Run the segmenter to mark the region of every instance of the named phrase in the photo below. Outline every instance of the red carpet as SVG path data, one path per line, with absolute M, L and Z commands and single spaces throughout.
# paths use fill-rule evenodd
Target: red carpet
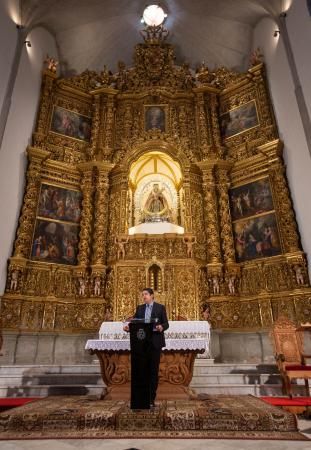
M 40 397 L 33 397 L 35 398 L 29 397 L 16 397 L 12 398 L 0 398 L 0 412 L 8 410 L 25 404 L 40 399 Z
M 304 407 L 307 406 L 311 406 L 311 397 L 297 397 L 293 398 L 283 397 L 261 397 L 261 399 L 275 406 L 300 406 Z

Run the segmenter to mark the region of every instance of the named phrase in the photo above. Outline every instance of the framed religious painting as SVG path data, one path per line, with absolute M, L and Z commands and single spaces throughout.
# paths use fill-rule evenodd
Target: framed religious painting
M 50 130 L 55 133 L 65 136 L 83 141 L 89 142 L 91 137 L 91 118 L 66 109 L 59 106 L 54 105 L 52 115 Z
M 37 218 L 34 233 L 31 254 L 31 259 L 43 262 L 72 265 L 77 265 L 77 258 L 80 226 L 76 224 L 63 223 L 53 220 L 45 220 Z
M 167 128 L 167 105 L 145 105 L 144 114 L 144 127 L 145 131 L 154 130 L 159 130 L 162 132 L 166 132 Z
M 80 221 L 81 212 L 82 192 L 44 183 L 42 183 L 40 191 L 37 215 L 41 218 L 52 219 L 69 222 L 79 223 Z
M 273 200 L 269 178 L 266 177 L 247 184 L 230 189 L 229 192 L 231 216 L 233 221 L 268 212 L 274 210 Z
M 222 138 L 225 139 L 232 137 L 247 131 L 258 126 L 259 126 L 258 112 L 257 111 L 256 101 L 254 100 L 249 102 L 235 108 L 221 115 L 220 116 L 220 129 Z
M 233 230 L 236 256 L 237 262 L 242 262 L 260 258 L 264 258 L 278 255 L 282 253 L 279 235 L 275 213 L 269 213 L 260 216 L 234 222 L 233 225 Z

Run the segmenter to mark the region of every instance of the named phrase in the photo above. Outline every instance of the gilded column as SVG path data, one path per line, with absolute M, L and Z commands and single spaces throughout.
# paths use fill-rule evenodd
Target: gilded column
M 208 126 L 206 114 L 205 110 L 204 95 L 203 91 L 196 94 L 196 122 L 198 133 L 201 151 L 204 159 L 208 156 L 210 146 L 211 146 L 210 136 L 208 132 Z
M 217 168 L 218 188 L 219 223 L 220 225 L 220 234 L 222 250 L 223 257 L 226 264 L 235 262 L 235 255 L 233 235 L 232 233 L 231 218 L 229 203 L 229 199 L 228 190 L 230 185 L 229 181 L 228 172 L 231 167 L 231 163 L 220 163 Z
M 224 153 L 224 150 L 222 146 L 220 131 L 219 123 L 218 110 L 218 103 L 217 94 L 215 93 L 210 93 L 209 97 L 210 111 L 210 116 L 212 131 L 212 139 L 213 143 L 212 147 L 213 153 L 217 158 L 222 158 Z
M 94 98 L 93 104 L 92 125 L 92 131 L 90 147 L 90 153 L 91 159 L 96 159 L 95 155 L 98 153 L 99 141 L 99 132 L 101 123 L 100 122 L 101 100 L 101 96 L 97 94 Z
M 36 211 L 40 188 L 41 170 L 43 161 L 49 156 L 49 152 L 38 148 L 28 147 L 27 152 L 30 162 L 27 172 L 27 185 L 21 215 L 19 221 L 19 226 L 15 243 L 14 253 L 14 257 L 21 258 L 28 258 L 30 253 L 34 224 L 35 226 Z
M 53 101 L 53 96 L 54 82 L 57 77 L 56 73 L 49 70 L 43 72 L 42 84 L 41 89 L 41 98 L 38 115 L 36 130 L 34 134 L 33 133 L 34 146 L 38 148 L 43 148 L 45 143 L 45 139 L 48 131 L 49 123 L 48 119 L 50 114 L 51 108 Z
M 92 232 L 93 195 L 93 163 L 81 163 L 78 167 L 82 174 L 81 189 L 83 198 L 82 203 L 82 209 L 80 225 L 80 236 L 78 257 L 77 257 L 79 266 L 85 268 L 88 266 L 90 259 L 91 242 Z
M 98 171 L 98 175 L 95 190 L 95 207 L 94 220 L 93 243 L 93 247 L 92 264 L 97 266 L 98 265 L 104 266 L 106 261 L 106 245 L 108 221 L 108 205 L 109 173 L 113 166 L 111 163 L 99 162 L 96 165 Z
M 114 98 L 118 91 L 108 88 L 103 88 L 92 92 L 94 96 L 93 105 L 92 125 L 91 148 L 91 155 L 92 159 L 101 160 L 109 160 L 112 151 L 113 151 L 115 111 Z
M 128 215 L 127 216 L 128 209 L 127 201 L 128 199 L 128 189 L 129 189 L 127 180 L 123 179 L 121 184 L 120 199 L 120 227 L 121 233 L 126 233 L 127 235 L 128 229 L 128 219 L 127 221 Z
M 291 201 L 287 182 L 285 174 L 285 168 L 279 157 L 273 165 L 271 172 L 278 205 L 278 215 L 280 228 L 283 241 L 283 245 L 286 253 L 301 251 L 299 241 L 297 226 Z
M 185 232 L 190 234 L 193 230 L 192 216 L 191 199 L 191 190 L 190 179 L 190 175 L 188 170 L 185 170 L 184 175 L 183 185 L 184 193 L 183 199 L 184 215 L 184 224 Z
M 133 117 L 131 104 L 127 103 L 125 106 L 124 120 L 124 124 L 123 128 L 124 132 L 124 137 L 126 140 L 130 139 L 131 136 L 132 122 Z
M 108 160 L 111 153 L 113 149 L 114 141 L 114 133 L 115 111 L 115 96 L 118 91 L 110 90 L 107 96 L 105 115 L 105 123 L 102 142 L 104 155 L 104 160 Z
M 205 204 L 205 222 L 207 241 L 207 251 L 209 263 L 221 263 L 221 252 L 219 228 L 218 215 L 218 207 L 216 187 L 214 172 L 214 163 L 201 162 L 199 165 L 203 174 L 203 189 Z
M 179 132 L 181 139 L 186 140 L 188 139 L 188 128 L 187 130 L 188 118 L 186 112 L 185 106 L 180 104 L 178 117 L 179 127 Z
M 268 90 L 266 81 L 265 77 L 264 64 L 260 64 L 248 70 L 248 72 L 252 75 L 252 78 L 256 86 L 257 92 L 257 98 L 260 105 L 261 117 L 261 124 L 262 128 L 270 129 L 271 130 L 268 135 L 270 141 L 278 137 L 276 136 L 278 135 L 272 107 L 270 99 L 268 94 Z

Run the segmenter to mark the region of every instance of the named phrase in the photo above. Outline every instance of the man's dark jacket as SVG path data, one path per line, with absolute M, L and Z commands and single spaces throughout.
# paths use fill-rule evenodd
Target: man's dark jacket
M 168 329 L 169 327 L 166 311 L 165 307 L 161 304 L 154 302 L 153 303 L 151 319 L 158 319 L 157 325 L 161 324 L 163 328 L 163 332 L 154 331 L 152 335 L 152 343 L 154 347 L 159 350 L 166 345 L 165 342 L 164 331 Z M 145 319 L 145 311 L 147 305 L 143 304 L 138 306 L 134 318 Z

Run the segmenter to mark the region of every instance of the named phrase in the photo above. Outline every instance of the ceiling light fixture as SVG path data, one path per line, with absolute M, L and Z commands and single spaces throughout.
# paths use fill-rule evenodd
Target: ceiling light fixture
M 144 9 L 141 20 L 141 22 L 146 24 L 148 26 L 158 26 L 164 23 L 165 20 L 167 16 L 162 7 L 157 4 L 153 4 L 148 6 Z

